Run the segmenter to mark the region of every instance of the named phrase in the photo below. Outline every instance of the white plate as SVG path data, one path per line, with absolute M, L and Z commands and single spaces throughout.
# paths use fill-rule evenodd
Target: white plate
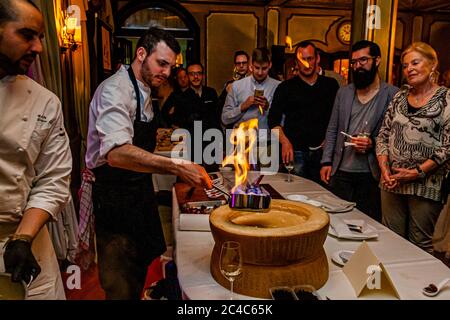
M 332 261 L 336 263 L 336 264 L 340 266 L 344 266 L 345 264 L 341 257 L 340 256 L 341 253 L 347 253 L 351 255 L 355 252 L 354 251 L 346 250 L 340 250 L 335 252 L 334 252 L 331 257 Z
M 366 223 L 367 229 L 370 233 L 371 234 L 365 234 L 352 231 L 352 235 L 341 237 L 339 237 L 334 228 L 333 228 L 330 223 L 329 231 L 328 229 L 328 234 L 340 239 L 357 240 L 363 240 L 374 239 L 378 237 L 378 233 L 376 229 L 372 226 Z

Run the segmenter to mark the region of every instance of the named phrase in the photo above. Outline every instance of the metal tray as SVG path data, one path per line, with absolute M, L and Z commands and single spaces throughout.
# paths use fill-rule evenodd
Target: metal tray
M 180 207 L 182 213 L 204 214 L 208 214 L 215 208 L 221 206 L 227 203 L 225 200 L 210 200 L 208 201 L 196 201 L 188 202 L 181 206 L 181 209 Z M 193 209 L 199 209 L 199 210 L 203 209 L 204 212 L 193 212 Z

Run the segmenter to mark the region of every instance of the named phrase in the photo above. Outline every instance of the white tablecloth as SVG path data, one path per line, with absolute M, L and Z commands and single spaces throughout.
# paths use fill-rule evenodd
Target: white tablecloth
M 450 287 L 434 298 L 428 298 L 421 293 L 421 289 L 431 283 L 439 283 L 443 278 L 450 277 L 450 269 L 437 259 L 412 244 L 385 227 L 359 211 L 355 209 L 345 213 L 339 213 L 339 217 L 353 219 L 362 219 L 378 229 L 379 235 L 378 239 L 368 241 L 369 246 L 386 268 L 397 289 L 401 299 L 441 299 L 450 300 Z M 173 198 L 173 223 L 175 239 L 175 259 L 177 264 L 179 281 L 186 298 L 212 300 L 229 298 L 229 291 L 217 283 L 210 274 L 210 256 L 214 245 L 214 241 L 210 232 L 179 231 L 179 209 L 175 194 Z M 392 296 L 383 296 L 372 290 L 369 295 L 356 296 L 349 282 L 339 266 L 335 265 L 330 258 L 331 254 L 339 250 L 354 250 L 362 243 L 358 241 L 343 240 L 328 236 L 325 242 L 324 247 L 328 257 L 330 274 L 327 282 L 319 291 L 320 295 L 335 299 L 396 299 Z M 268 183 L 284 196 L 290 194 L 299 193 L 312 196 L 329 192 L 314 182 L 295 176 L 292 183 L 285 182 L 286 174 L 278 174 L 274 176 L 265 176 L 261 183 Z M 236 299 L 256 299 L 254 298 L 237 294 Z

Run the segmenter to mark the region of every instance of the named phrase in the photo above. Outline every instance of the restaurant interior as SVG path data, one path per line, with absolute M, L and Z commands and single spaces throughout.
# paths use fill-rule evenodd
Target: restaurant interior
M 71 179 L 72 203 L 64 210 L 78 221 L 80 205 L 78 195 L 82 182 L 87 144 L 89 107 L 96 88 L 123 65 L 130 65 L 134 58 L 138 38 L 151 26 L 157 26 L 171 33 L 179 41 L 181 52 L 176 59 L 176 67 L 185 67 L 192 62 L 200 62 L 204 67 L 204 84 L 220 94 L 226 82 L 233 77 L 234 52 L 241 50 L 251 53 L 256 47 L 267 47 L 272 55 L 272 73 L 284 81 L 295 76 L 295 47 L 301 41 L 308 40 L 314 43 L 320 55 L 320 65 L 325 70 L 331 70 L 343 77 L 345 85 L 351 83 L 350 61 L 352 44 L 364 39 L 376 42 L 381 50 L 380 79 L 399 87 L 405 83 L 401 62 L 401 54 L 412 42 L 421 41 L 429 44 L 438 52 L 440 73 L 450 69 L 450 1 L 444 0 L 139 0 L 35 0 L 44 16 L 45 36 L 42 41 L 44 49 L 27 74 L 60 97 L 73 160 Z M 261 242 L 253 242 L 235 230 L 237 239 L 244 243 L 243 250 L 255 252 L 252 263 L 244 263 L 243 276 L 235 282 L 235 299 L 272 298 L 287 298 L 283 294 L 299 294 L 295 286 L 309 283 L 296 283 L 295 277 L 310 272 L 305 279 L 317 287 L 317 297 L 332 299 L 417 299 L 428 298 L 417 289 L 450 276 L 450 209 L 444 206 L 434 239 L 435 255 L 431 256 L 405 241 L 382 225 L 371 220 L 355 210 L 347 212 L 349 221 L 364 221 L 373 227 L 378 237 L 347 241 L 328 236 L 326 231 L 317 232 L 319 244 L 310 239 L 307 248 L 302 245 L 296 251 L 299 256 L 317 246 L 322 255 L 307 266 L 291 257 L 277 257 L 278 261 L 286 260 L 284 266 L 268 265 L 266 254 L 277 246 L 290 254 L 292 244 Z M 158 281 L 171 275 L 169 268 L 174 257 L 178 273 L 177 283 L 167 280 L 169 299 L 229 299 L 229 282 L 220 275 L 218 250 L 213 241 L 231 239 L 232 230 L 223 230 L 221 221 L 206 221 L 205 230 L 182 231 L 180 209 L 174 184 L 177 178 L 157 174 L 154 180 L 166 243 L 172 251 L 150 266 L 142 299 L 157 299 Z M 82 265 L 82 288 L 67 287 L 72 275 L 67 268 L 75 262 L 70 257 L 60 261 L 67 299 L 93 300 L 106 298 L 98 281 L 95 252 L 89 251 L 76 263 Z M 262 182 L 272 189 L 272 210 L 278 210 L 278 200 L 301 193 L 313 199 L 326 201 L 327 192 L 320 186 L 294 175 L 292 185 L 285 184 L 285 173 L 273 176 L 265 176 Z M 363 264 L 379 264 L 387 276 L 381 280 L 388 292 L 371 295 L 360 287 L 361 268 L 356 265 L 358 261 Z M 344 269 L 333 261 L 332 254 L 339 249 L 351 250 L 355 256 Z M 67 243 L 66 251 L 76 250 L 77 235 Z M 292 293 L 276 291 L 285 285 L 294 288 Z M 450 300 L 450 289 L 436 297 Z M 268 272 L 279 282 L 262 280 Z M 337 257 L 344 264 L 351 258 L 341 256 Z M 221 183 L 225 183 L 227 172 L 223 171 Z M 317 212 L 319 222 L 323 213 Z

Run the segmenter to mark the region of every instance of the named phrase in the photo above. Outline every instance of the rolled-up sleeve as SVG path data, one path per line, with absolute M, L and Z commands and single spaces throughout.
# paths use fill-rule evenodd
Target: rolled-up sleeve
M 68 137 L 64 127 L 63 117 L 59 100 L 55 96 L 49 102 L 51 108 L 55 108 L 55 117 L 47 136 L 44 140 L 40 148 L 40 152 L 34 164 L 35 176 L 33 180 L 27 203 L 25 210 L 32 208 L 37 208 L 42 209 L 49 213 L 55 221 L 57 216 L 69 199 L 70 191 L 70 175 L 72 167 L 72 160 Z
M 125 102 L 129 104 L 133 101 L 135 101 L 130 90 L 122 88 L 116 83 L 114 83 L 107 86 L 103 86 L 101 94 L 98 96 L 97 107 L 97 120 L 95 124 L 98 133 L 100 144 L 100 157 L 105 158 L 110 150 L 117 146 L 125 144 L 132 144 L 133 134 L 133 122 L 132 117 L 130 114 L 130 106 L 125 105 Z
M 230 91 L 227 95 L 223 109 L 221 117 L 222 121 L 225 125 L 231 124 L 237 122 L 243 115 L 238 98 L 237 87 L 235 86 L 236 82 L 235 81 L 232 85 L 232 89 Z

